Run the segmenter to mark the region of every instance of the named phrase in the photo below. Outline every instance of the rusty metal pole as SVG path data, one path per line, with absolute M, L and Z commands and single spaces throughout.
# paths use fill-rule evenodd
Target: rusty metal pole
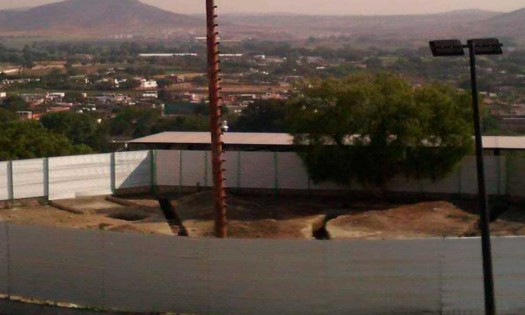
M 213 183 L 214 206 L 216 214 L 215 221 L 215 233 L 218 238 L 227 238 L 226 201 L 226 194 L 224 182 L 225 182 L 223 165 L 224 161 L 222 156 L 223 152 L 222 127 L 222 111 L 221 98 L 219 94 L 220 88 L 220 78 L 219 74 L 220 70 L 218 30 L 215 0 L 206 0 L 207 22 L 208 69 L 209 93 L 210 124 L 211 136 L 211 157 L 212 161 Z

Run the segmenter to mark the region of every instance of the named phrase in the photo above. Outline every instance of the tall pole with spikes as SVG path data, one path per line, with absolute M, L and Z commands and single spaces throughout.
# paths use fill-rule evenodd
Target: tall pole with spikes
M 224 171 L 223 165 L 224 161 L 222 155 L 223 155 L 222 124 L 222 109 L 220 93 L 220 78 L 219 74 L 220 70 L 218 31 L 217 19 L 215 0 L 206 0 L 207 22 L 208 69 L 210 120 L 212 161 L 213 183 L 214 207 L 216 215 L 215 220 L 215 233 L 218 238 L 227 238 L 226 197 Z

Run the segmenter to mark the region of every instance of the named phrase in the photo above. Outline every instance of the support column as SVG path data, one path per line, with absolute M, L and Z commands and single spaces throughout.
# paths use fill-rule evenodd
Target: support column
M 214 207 L 216 212 L 215 225 L 215 230 L 217 238 L 227 238 L 226 201 L 226 193 L 224 183 L 223 156 L 222 122 L 222 112 L 221 99 L 219 94 L 220 88 L 220 79 L 219 75 L 220 69 L 218 33 L 218 24 L 216 24 L 216 11 L 217 7 L 214 0 L 206 0 L 207 22 L 208 69 L 209 93 L 210 122 L 211 140 L 213 183 Z

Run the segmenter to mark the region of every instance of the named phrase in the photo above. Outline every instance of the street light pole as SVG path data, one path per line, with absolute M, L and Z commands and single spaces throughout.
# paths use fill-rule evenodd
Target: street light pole
M 480 115 L 476 65 L 476 46 L 474 40 L 469 40 L 467 46 L 469 50 L 473 107 L 473 112 L 475 135 L 476 157 L 479 198 L 478 198 L 480 213 L 480 225 L 482 237 L 482 253 L 483 259 L 484 281 L 485 307 L 486 315 L 495 315 L 496 313 L 494 288 L 493 267 L 490 230 L 490 213 L 486 191 L 485 176 L 482 135 Z
M 469 50 L 472 91 L 472 99 L 473 115 L 475 134 L 476 157 L 478 186 L 478 196 L 480 216 L 480 226 L 482 237 L 482 251 L 485 305 L 485 311 L 486 315 L 496 315 L 496 309 L 492 255 L 490 229 L 490 213 L 486 190 L 482 135 L 478 91 L 476 67 L 476 55 L 499 55 L 503 54 L 502 45 L 497 38 L 468 39 L 468 45 L 463 45 L 461 41 L 457 39 L 435 40 L 430 42 L 430 46 L 433 56 L 438 57 L 452 57 L 465 55 L 465 49 Z

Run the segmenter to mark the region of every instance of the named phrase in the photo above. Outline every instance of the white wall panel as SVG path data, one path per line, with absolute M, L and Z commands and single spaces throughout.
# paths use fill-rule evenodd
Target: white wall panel
M 278 176 L 278 182 L 279 188 L 284 189 L 301 189 L 306 190 L 309 186 L 309 178 L 307 170 L 301 158 L 295 153 L 282 152 L 278 154 L 277 172 Z
M 197 186 L 204 187 L 206 182 L 205 174 L 206 172 L 205 155 L 205 151 L 184 151 L 181 158 L 182 170 L 182 186 L 196 187 Z M 211 168 L 209 171 L 211 172 Z
M 130 152 L 120 152 L 115 155 L 115 164 L 116 169 L 115 173 L 116 177 L 116 188 L 119 189 L 124 188 L 147 187 L 151 186 L 151 153 L 148 151 L 134 151 Z
M 44 169 L 45 159 L 36 159 L 32 160 L 13 161 L 14 194 L 14 198 L 17 199 L 44 197 L 46 193 L 44 179 L 45 181 Z
M 269 189 L 276 188 L 276 175 L 274 154 L 270 152 L 243 152 L 241 156 L 241 186 L 244 188 L 262 188 Z
M 50 200 L 73 198 L 88 195 L 102 195 L 111 193 L 111 154 L 100 154 L 98 155 L 88 155 L 64 157 L 52 158 L 49 159 L 49 180 Z
M 225 177 L 227 178 L 226 185 L 227 187 L 236 188 L 241 188 L 241 178 L 242 174 L 240 172 L 240 162 L 242 158 L 242 152 L 225 152 L 224 157 L 225 160 L 224 167 L 226 170 Z
M 8 162 L 0 162 L 0 200 L 7 200 L 11 197 L 9 195 L 8 170 Z
M 508 160 L 508 164 L 507 168 L 508 178 L 507 177 L 508 185 L 508 194 L 511 196 L 516 196 L 521 197 L 525 196 L 525 159 L 512 158 Z
M 157 156 L 157 184 L 161 186 L 180 186 L 180 159 L 181 151 L 175 150 L 160 150 L 156 152 Z

